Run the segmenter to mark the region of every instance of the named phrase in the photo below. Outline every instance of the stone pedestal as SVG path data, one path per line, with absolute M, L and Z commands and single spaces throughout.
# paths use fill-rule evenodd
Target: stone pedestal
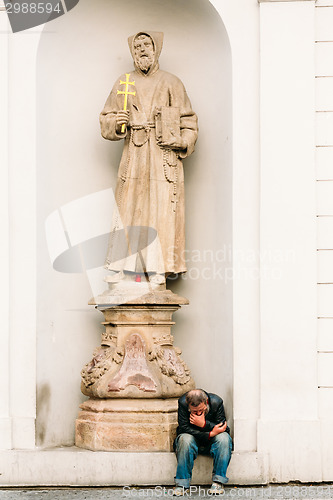
M 142 295 L 124 304 L 98 304 L 96 308 L 103 313 L 105 318 L 105 331 L 102 335 L 101 346 L 95 350 L 92 360 L 86 364 L 81 373 L 82 377 L 82 384 L 81 389 L 83 394 L 95 398 L 177 398 L 195 386 L 190 376 L 189 369 L 180 356 L 181 350 L 173 346 L 173 338 L 171 334 L 172 320 L 172 314 L 189 301 L 167 290 Z M 113 299 L 109 295 L 108 300 Z
M 76 421 L 76 446 L 96 451 L 172 451 L 177 427 L 177 399 L 162 400 L 158 399 L 142 399 L 138 400 L 130 399 L 121 400 L 109 399 L 90 399 L 80 406 L 81 410 Z
M 105 331 L 102 335 L 101 346 L 94 351 L 92 360 L 83 367 L 81 391 L 92 399 L 83 404 L 76 423 L 76 442 L 77 446 L 95 450 L 170 451 L 175 435 L 175 429 L 177 425 L 177 398 L 195 387 L 188 368 L 180 356 L 181 350 L 173 345 L 173 337 L 170 330 L 174 323 L 172 316 L 181 306 L 189 303 L 186 299 L 164 289 L 149 290 L 139 284 L 131 289 L 116 288 L 97 298 L 93 302 L 104 315 Z

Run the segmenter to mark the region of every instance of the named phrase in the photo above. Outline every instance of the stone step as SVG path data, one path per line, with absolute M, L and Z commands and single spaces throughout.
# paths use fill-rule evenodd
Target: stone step
M 42 450 L 20 450 L 0 451 L 0 486 L 120 486 L 129 485 L 138 486 L 161 485 L 173 485 L 176 467 L 176 458 L 174 453 L 164 452 L 137 452 L 133 453 L 119 452 L 94 452 L 73 447 Z M 228 470 L 229 484 L 244 485 L 267 484 L 269 479 L 267 456 L 254 452 L 234 452 Z M 211 483 L 212 465 L 212 458 L 200 455 L 195 462 L 192 484 L 206 485 Z

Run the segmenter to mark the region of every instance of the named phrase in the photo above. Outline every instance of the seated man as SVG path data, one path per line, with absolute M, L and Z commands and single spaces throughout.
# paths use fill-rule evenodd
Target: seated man
M 227 483 L 226 471 L 230 461 L 232 448 L 232 441 L 226 421 L 222 399 L 218 396 L 199 389 L 194 389 L 183 395 L 178 402 L 178 421 L 177 436 L 174 443 L 178 465 L 175 480 L 174 496 L 181 496 L 185 494 L 185 490 L 189 488 L 195 459 L 199 453 L 210 454 L 213 458 L 213 468 L 212 485 L 208 492 L 210 494 L 223 494 L 224 492 L 222 484 Z

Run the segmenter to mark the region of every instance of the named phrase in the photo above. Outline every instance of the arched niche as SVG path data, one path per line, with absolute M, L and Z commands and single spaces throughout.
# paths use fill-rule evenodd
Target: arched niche
M 232 242 L 232 166 L 231 51 L 227 33 L 220 17 L 208 0 L 128 0 L 124 3 L 117 0 L 82 0 L 70 13 L 46 25 L 40 40 L 37 64 L 37 210 L 38 217 L 37 314 L 37 444 L 41 446 L 72 445 L 74 438 L 74 424 L 79 404 L 84 398 L 80 393 L 80 370 L 99 343 L 102 317 L 87 303 L 92 294 L 88 275 L 59 273 L 53 269 L 49 259 L 44 224 L 50 213 L 75 200 L 114 186 L 122 145 L 103 140 L 99 131 L 98 115 L 116 79 L 124 72 L 132 69 L 132 62 L 127 44 L 127 36 L 146 29 L 164 32 L 164 45 L 160 59 L 161 68 L 178 76 L 184 83 L 199 120 L 200 133 L 195 153 L 185 161 L 186 231 L 189 271 L 185 278 L 171 283 L 169 288 L 190 299 L 190 304 L 175 315 L 176 324 L 174 328 L 175 345 L 179 346 L 198 386 L 221 395 L 225 401 L 229 422 L 232 418 L 233 381 L 231 248 Z M 81 225 L 86 223 L 82 214 Z

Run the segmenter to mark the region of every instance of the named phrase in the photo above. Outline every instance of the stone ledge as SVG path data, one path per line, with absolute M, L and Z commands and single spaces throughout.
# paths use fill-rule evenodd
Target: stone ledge
M 315 0 L 258 0 L 258 3 L 273 2 L 286 2 L 303 1 L 311 1 L 315 2 Z
M 47 450 L 20 450 L 0 451 L 0 486 L 122 486 L 126 485 L 133 486 L 172 485 L 176 467 L 176 458 L 174 453 L 158 452 L 153 453 L 95 452 L 72 447 Z M 266 454 L 253 452 L 234 453 L 228 470 L 229 484 L 244 485 L 267 484 L 269 480 L 268 462 Z M 210 457 L 199 456 L 195 463 L 192 484 L 206 485 L 211 483 L 212 461 Z

